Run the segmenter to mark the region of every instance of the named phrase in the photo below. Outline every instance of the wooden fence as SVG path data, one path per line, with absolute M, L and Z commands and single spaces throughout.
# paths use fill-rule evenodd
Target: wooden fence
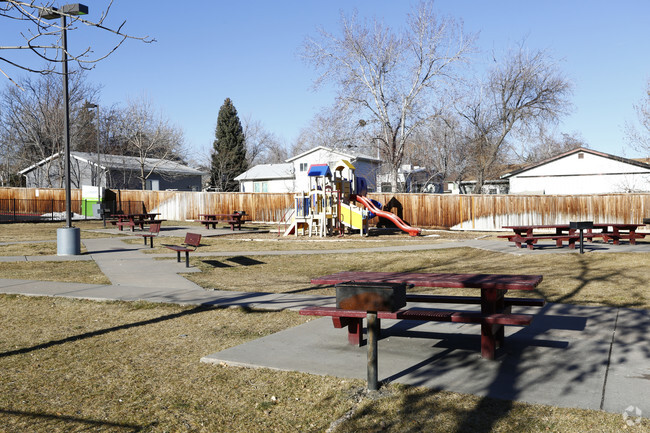
M 650 217 L 650 194 L 562 195 L 465 195 L 433 194 L 397 194 L 375 193 L 368 195 L 383 204 L 390 202 L 396 205 L 391 210 L 398 215 L 400 206 L 403 219 L 415 227 L 432 227 L 471 230 L 499 230 L 503 225 L 565 223 L 569 221 L 588 220 L 599 222 L 641 223 L 644 217 Z M 235 193 L 117 190 L 111 192 L 118 201 L 142 201 L 147 211 L 161 212 L 161 218 L 172 220 L 196 220 L 199 213 L 223 213 L 243 210 L 253 221 L 270 222 L 279 222 L 293 206 L 293 193 Z M 49 200 L 56 199 L 65 200 L 65 190 L 52 189 L 0 188 L 0 199 L 16 198 Z M 73 190 L 72 199 L 81 199 L 80 190 Z

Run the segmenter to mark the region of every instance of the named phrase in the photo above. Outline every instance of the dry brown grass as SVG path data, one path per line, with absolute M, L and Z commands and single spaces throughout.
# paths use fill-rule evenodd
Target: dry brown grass
M 621 415 L 512 402 L 390 384 L 377 394 L 366 394 L 363 381 L 268 370 L 227 367 L 199 363 L 200 357 L 305 322 L 305 318 L 295 313 L 196 308 L 143 303 L 99 302 L 0 295 L 0 310 L 12 312 L 0 316 L 0 432 L 258 432 L 262 431 L 295 432 L 323 432 L 336 420 L 342 420 L 334 432 L 525 432 L 613 432 L 625 426 Z M 633 431 L 649 431 L 645 421 Z
M 23 261 L 18 262 L 0 262 L 0 278 L 30 280 L 85 283 L 90 284 L 110 284 L 110 280 L 103 274 L 95 262 L 91 261 L 33 261 L 29 262 Z
M 56 230 L 65 226 L 65 222 L 43 222 L 41 223 L 22 223 L 0 224 L 0 242 L 14 242 L 18 241 L 22 242 L 27 241 L 56 240 L 57 236 Z M 109 233 L 95 233 L 86 230 L 103 229 L 103 225 L 102 221 L 96 220 L 73 221 L 73 227 L 78 227 L 81 231 L 81 239 L 117 236 Z
M 650 254 L 641 253 L 573 254 L 554 255 L 548 254 L 517 256 L 468 248 L 445 249 L 412 252 L 273 256 L 241 256 L 205 258 L 191 258 L 191 263 L 201 269 L 202 273 L 188 274 L 187 278 L 206 288 L 212 289 L 282 293 L 321 294 L 334 295 L 334 289 L 330 287 L 311 286 L 309 282 L 311 278 L 341 271 L 359 270 L 364 271 L 428 272 L 490 273 L 541 274 L 544 278 L 536 293 L 517 293 L 517 295 L 542 296 L 551 302 L 560 302 L 585 305 L 602 305 L 643 308 L 650 308 L 650 288 L 647 283 L 647 270 L 650 266 Z M 452 294 L 477 294 L 471 289 L 459 290 L 439 289 L 428 291 Z

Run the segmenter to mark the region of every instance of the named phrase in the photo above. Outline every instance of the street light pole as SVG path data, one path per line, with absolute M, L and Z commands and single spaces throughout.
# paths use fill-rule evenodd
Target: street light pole
M 64 134 L 65 156 L 65 183 L 66 205 L 66 228 L 72 228 L 71 207 L 71 190 L 70 167 L 70 148 L 69 125 L 69 102 L 68 79 L 67 37 L 66 24 L 66 16 L 61 14 L 62 42 L 62 63 L 64 104 Z
M 64 108 L 65 182 L 66 206 L 66 223 L 65 230 L 61 229 L 57 230 L 57 255 L 76 255 L 80 254 L 80 238 L 79 229 L 72 228 L 71 194 L 70 157 L 69 114 L 68 68 L 67 43 L 66 14 L 73 15 L 84 15 L 88 13 L 88 7 L 81 4 L 69 4 L 63 6 L 60 10 L 54 7 L 50 8 L 42 9 L 40 13 L 40 18 L 49 20 L 60 18 L 61 22 L 62 44 L 62 64 Z
M 97 124 L 96 129 L 96 137 L 97 167 L 95 173 L 94 186 L 100 187 L 101 185 L 100 157 L 100 132 L 99 109 L 99 105 L 91 103 L 87 101 L 84 105 L 86 109 L 92 108 L 96 109 L 96 120 Z M 101 199 L 101 197 L 98 198 Z

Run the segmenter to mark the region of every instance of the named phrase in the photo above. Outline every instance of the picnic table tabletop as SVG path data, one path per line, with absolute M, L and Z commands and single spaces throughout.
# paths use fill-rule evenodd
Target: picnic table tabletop
M 505 290 L 534 290 L 543 279 L 542 275 L 493 274 L 432 273 L 383 272 L 382 272 L 344 271 L 312 279 L 311 284 L 336 284 L 350 281 L 376 283 L 380 282 L 391 283 L 405 283 L 420 287 L 469 288 Z

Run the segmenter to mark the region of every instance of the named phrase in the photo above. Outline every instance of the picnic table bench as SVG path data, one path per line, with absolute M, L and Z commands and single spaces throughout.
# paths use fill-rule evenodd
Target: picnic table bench
M 118 214 L 110 215 L 115 220 L 110 220 L 111 224 L 116 225 L 119 231 L 123 231 L 123 227 L 130 227 L 133 232 L 136 225 L 140 227 L 141 230 L 144 230 L 144 225 L 154 220 L 156 216 L 161 215 L 158 213 L 150 213 L 146 212 L 144 213 Z
M 548 225 L 523 225 L 503 226 L 504 229 L 512 229 L 514 233 L 512 234 L 497 236 L 500 238 L 505 238 L 509 241 L 514 242 L 517 247 L 523 248 L 524 243 L 528 249 L 533 249 L 539 240 L 556 240 L 556 247 L 562 247 L 563 242 L 568 242 L 569 248 L 574 249 L 576 243 L 580 238 L 575 229 L 571 229 L 570 224 L 550 224 Z M 643 224 L 611 223 L 594 223 L 592 229 L 587 229 L 583 234 L 584 239 L 592 241 L 596 238 L 601 238 L 605 243 L 611 240 L 614 245 L 619 245 L 621 239 L 628 239 L 631 245 L 636 244 L 636 239 L 645 238 L 645 233 L 636 233 L 636 229 Z M 535 233 L 536 230 L 544 230 L 544 233 Z M 593 228 L 601 231 L 594 233 Z M 546 233 L 550 230 L 556 233 Z
M 188 232 L 182 245 L 173 245 L 163 244 L 162 246 L 177 252 L 177 262 L 180 262 L 181 252 L 185 252 L 185 257 L 186 267 L 189 267 L 189 253 L 194 251 L 200 246 L 201 234 L 190 233 Z
M 432 321 L 481 324 L 481 356 L 487 359 L 494 359 L 496 349 L 504 344 L 504 326 L 528 326 L 534 317 L 528 314 L 512 314 L 511 310 L 513 305 L 530 306 L 542 306 L 546 303 L 543 299 L 515 298 L 505 298 L 507 290 L 533 290 L 542 280 L 542 275 L 474 274 L 359 272 L 352 271 L 333 274 L 311 280 L 311 284 L 335 284 L 347 282 L 388 283 L 402 283 L 422 287 L 463 288 L 476 288 L 481 290 L 481 297 L 475 297 L 414 294 L 406 294 L 407 303 L 427 303 L 480 304 L 481 311 L 462 311 L 413 307 L 392 312 L 388 311 L 377 311 L 377 319 Z M 300 315 L 331 316 L 335 328 L 348 328 L 348 343 L 356 345 L 363 345 L 363 319 L 368 312 L 359 310 L 346 310 L 330 307 L 307 307 L 300 310 Z
M 199 214 L 199 222 L 203 224 L 208 230 L 211 225 L 214 230 L 218 222 L 223 221 L 230 225 L 231 228 L 234 232 L 235 226 L 239 230 L 241 230 L 241 225 L 246 221 L 242 219 L 246 212 L 236 212 L 232 213 L 208 214 Z

